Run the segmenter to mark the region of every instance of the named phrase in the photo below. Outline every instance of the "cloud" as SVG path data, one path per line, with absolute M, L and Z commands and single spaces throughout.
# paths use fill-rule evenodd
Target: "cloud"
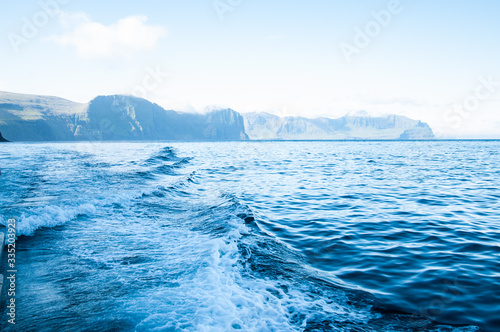
M 65 32 L 60 35 L 53 35 L 48 39 L 60 45 L 74 47 L 79 56 L 85 58 L 109 58 L 117 56 L 130 56 L 136 52 L 153 49 L 158 43 L 160 39 L 166 35 L 166 29 L 162 26 L 146 25 L 147 17 L 143 15 L 132 16 L 121 19 L 110 25 L 104 25 L 100 23 L 94 22 L 84 13 L 70 14 L 63 12 L 59 12 L 59 17 L 61 25 Z

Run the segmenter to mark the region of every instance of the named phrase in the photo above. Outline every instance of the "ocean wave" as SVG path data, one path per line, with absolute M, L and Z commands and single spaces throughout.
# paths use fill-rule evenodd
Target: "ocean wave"
M 425 258 L 417 250 L 433 250 L 432 254 L 448 260 L 475 252 L 494 257 L 499 251 L 490 243 L 495 234 L 477 233 L 484 242 L 461 240 L 474 234 L 469 230 L 462 234 L 457 223 L 448 224 L 436 219 L 423 220 L 429 229 L 422 231 L 412 220 L 421 221 L 426 215 L 408 208 L 402 211 L 390 194 L 375 195 L 362 191 L 347 191 L 337 198 L 323 178 L 300 178 L 296 170 L 286 173 L 278 159 L 276 169 L 248 167 L 247 155 L 243 152 L 239 166 L 233 166 L 235 154 L 229 153 L 211 165 L 202 147 L 194 154 L 196 158 L 180 156 L 171 148 L 156 145 L 137 156 L 123 156 L 117 153 L 107 160 L 104 152 L 96 155 L 107 163 L 96 163 L 91 157 L 76 165 L 77 178 L 72 174 L 60 179 L 44 172 L 43 166 L 37 170 L 38 178 L 26 176 L 33 185 L 19 191 L 24 204 L 5 204 L 10 209 L 4 213 L 18 215 L 18 235 L 27 235 L 19 243 L 33 249 L 28 253 L 40 260 L 22 260 L 24 271 L 38 271 L 36 275 L 21 275 L 27 285 L 38 282 L 37 287 L 62 297 L 58 304 L 50 303 L 32 287 L 20 298 L 20 317 L 28 317 L 26 324 L 51 322 L 48 329 L 61 327 L 81 312 L 89 313 L 76 318 L 93 330 L 117 329 L 142 331 L 159 330 L 209 331 L 406 331 L 464 332 L 477 330 L 476 326 L 448 326 L 433 321 L 430 301 L 440 286 L 431 283 L 443 275 L 443 265 L 426 269 Z M 394 283 L 398 276 L 388 272 L 406 273 L 402 266 L 405 261 L 422 264 L 415 288 L 427 300 L 421 310 L 395 305 L 380 295 L 384 289 L 352 282 L 359 279 L 373 283 Z M 419 196 L 414 205 L 430 205 L 439 208 L 437 195 L 427 195 L 427 202 Z M 73 223 L 70 227 L 61 227 L 37 237 L 37 230 Z M 381 220 L 381 216 L 395 216 L 397 223 Z M 416 293 L 406 286 L 399 289 L 400 294 Z M 50 247 L 62 249 L 48 252 L 44 249 L 47 242 Z M 468 271 L 464 265 L 462 270 L 455 270 L 464 277 Z M 453 235 L 454 246 L 442 233 Z M 387 213 L 377 215 L 379 203 Z M 55 308 L 60 308 L 61 316 L 54 317 Z M 400 312 L 391 309 L 412 311 L 419 314 Z M 71 312 L 66 311 L 66 303 L 71 303 Z M 65 180 L 72 181 L 70 186 L 64 186 Z M 445 268 L 452 272 L 455 265 Z
M 84 204 L 74 207 L 62 207 L 51 205 L 32 209 L 22 213 L 20 217 L 16 221 L 16 232 L 17 236 L 33 236 L 36 230 L 43 228 L 48 228 L 62 225 L 80 216 L 85 215 L 90 216 L 96 212 L 96 207 L 92 204 Z M 6 225 L 7 221 L 4 219 L 0 219 L 0 224 Z
M 472 327 L 461 327 L 441 326 L 422 316 L 390 312 L 381 308 L 370 294 L 345 287 L 307 268 L 300 254 L 261 230 L 258 218 L 250 208 L 230 194 L 220 194 L 209 199 L 205 197 L 202 204 L 184 205 L 184 214 L 179 214 L 177 222 L 180 228 L 190 230 L 175 232 L 171 242 L 179 242 L 178 249 L 170 252 L 169 261 L 178 263 L 175 267 L 169 266 L 170 271 L 189 263 L 190 269 L 181 268 L 174 278 L 168 279 L 171 286 L 154 288 L 146 297 L 155 309 L 135 327 L 137 331 L 161 330 L 208 331 L 254 330 L 271 331 L 327 331 L 365 330 L 406 331 L 424 330 L 429 331 L 475 331 Z M 148 304 L 137 302 L 135 306 L 140 307 Z M 157 196 L 149 196 L 154 200 Z
M 177 154 L 174 148 L 170 147 L 166 146 L 168 147 L 163 147 L 160 151 L 156 153 L 152 156 L 148 158 L 145 162 L 146 165 L 151 165 L 157 163 L 168 161 L 175 161 L 180 159 L 177 155 Z

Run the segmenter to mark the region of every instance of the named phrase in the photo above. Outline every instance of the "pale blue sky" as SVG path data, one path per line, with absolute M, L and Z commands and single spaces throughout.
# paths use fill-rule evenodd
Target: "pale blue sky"
M 14 1 L 0 0 L 0 91 L 55 95 L 84 103 L 99 94 L 138 93 L 167 108 L 202 111 L 207 106 L 226 106 L 241 112 L 266 111 L 280 115 L 323 116 L 338 117 L 350 112 L 364 110 L 374 114 L 396 113 L 427 121 L 441 137 L 500 137 L 500 86 L 494 82 L 500 82 L 500 5 L 499 1 L 429 0 L 399 0 L 398 13 L 393 13 L 384 27 L 376 21 L 371 12 L 388 11 L 397 0 L 384 1 L 372 0 L 358 1 L 336 0 L 299 1 L 289 0 L 219 0 L 131 1 L 60 0 Z M 355 42 L 356 30 L 375 26 L 368 47 Z M 358 52 L 348 60 L 343 54 L 342 45 L 358 47 Z M 59 11 L 45 13 L 40 3 L 56 3 Z M 26 36 L 26 22 L 40 25 L 35 33 Z M 232 8 L 220 16 L 213 4 Z M 160 79 L 152 80 L 150 71 L 161 71 Z M 464 102 L 470 106 L 461 110 L 453 106 Z M 484 80 L 494 81 L 485 87 Z M 479 88 L 481 98 L 474 97 Z

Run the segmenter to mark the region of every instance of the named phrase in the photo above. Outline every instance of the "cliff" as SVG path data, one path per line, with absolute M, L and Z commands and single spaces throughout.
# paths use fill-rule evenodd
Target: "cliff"
M 322 118 L 311 119 L 303 117 L 280 117 L 266 113 L 248 113 L 243 116 L 231 109 L 219 109 L 203 114 L 182 113 L 165 109 L 144 99 L 122 95 L 100 96 L 87 103 L 77 103 L 57 97 L 39 96 L 0 92 L 0 131 L 12 141 L 71 141 L 94 140 L 160 140 L 193 141 L 256 140 L 348 140 L 371 139 L 402 140 L 431 139 L 435 138 L 433 131 L 426 123 L 397 115 L 374 117 L 361 113 L 349 114 L 338 119 Z
M 124 95 L 100 96 L 85 104 L 76 103 L 56 97 L 36 96 L 0 92 L 0 131 L 4 132 L 6 136 L 15 141 L 59 141 L 94 140 L 245 140 L 249 137 L 245 134 L 243 117 L 238 113 L 230 109 L 216 110 L 206 114 L 193 114 L 181 113 L 165 109 L 144 99 Z
M 245 130 L 251 140 L 307 140 L 324 139 L 347 140 L 370 139 L 399 139 L 403 140 L 416 139 L 431 139 L 435 138 L 432 130 L 427 124 L 417 120 L 413 120 L 404 116 L 394 115 L 390 115 L 382 117 L 372 117 L 365 115 L 347 115 L 338 119 L 322 118 L 311 119 L 302 117 L 280 117 L 266 113 L 250 113 L 244 114 L 245 122 Z
M 0 131 L 0 142 L 10 142 L 4 138 L 1 133 Z

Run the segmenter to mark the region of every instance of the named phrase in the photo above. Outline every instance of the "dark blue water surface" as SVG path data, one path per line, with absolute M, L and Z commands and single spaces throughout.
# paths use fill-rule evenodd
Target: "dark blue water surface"
M 427 142 L 245 142 L 211 143 L 96 143 L 8 144 L 0 145 L 0 224 L 13 217 L 17 219 L 17 325 L 7 323 L 4 295 L 0 329 L 8 331 L 234 331 L 500 331 L 500 172 L 499 141 L 435 141 Z

